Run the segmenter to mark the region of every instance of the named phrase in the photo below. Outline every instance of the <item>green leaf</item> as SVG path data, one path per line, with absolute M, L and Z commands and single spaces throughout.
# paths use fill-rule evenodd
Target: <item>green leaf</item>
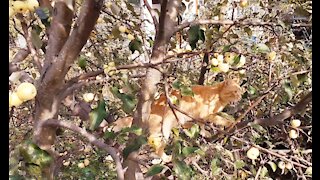
M 194 124 L 190 129 L 191 130 L 184 129 L 185 134 L 189 137 L 191 138 L 195 138 L 198 137 L 200 130 L 199 126 L 198 124 Z
M 179 137 L 179 135 L 180 133 L 178 128 L 172 128 L 172 131 L 175 136 Z
M 220 68 L 219 67 L 211 66 L 210 71 L 215 73 L 219 73 L 220 72 Z
M 90 125 L 89 129 L 92 130 L 92 131 L 96 129 L 107 116 L 108 114 L 106 110 L 105 105 L 106 105 L 104 100 L 100 100 L 97 108 L 93 109 L 89 114 L 90 120 Z
M 40 39 L 39 35 L 36 30 L 32 30 L 31 33 L 31 39 L 32 43 L 35 47 L 35 48 L 39 50 L 42 46 L 43 44 L 42 40 Z
M 284 90 L 287 94 L 289 102 L 292 98 L 293 96 L 293 91 L 291 87 L 289 82 L 285 82 L 287 83 L 284 83 L 283 88 L 284 86 Z
M 198 25 L 194 26 L 193 26 L 189 28 L 188 33 L 188 41 L 192 49 L 195 49 L 196 48 L 196 44 L 200 38 L 199 34 L 201 33 L 200 30 L 200 26 Z
M 122 105 L 122 110 L 128 114 L 132 113 L 135 108 L 137 103 L 137 98 L 136 100 L 135 96 L 128 94 L 122 94 L 121 98 L 120 98 L 123 104 Z
M 185 180 L 189 180 L 191 177 L 192 171 L 190 167 L 183 161 L 175 161 L 173 164 L 174 167 L 173 168 L 174 171 L 176 176 L 180 179 Z
M 262 126 L 257 124 L 253 124 L 251 127 L 255 129 L 257 131 L 262 134 L 267 133 L 267 130 Z
M 307 81 L 308 77 L 308 73 L 303 73 L 305 74 L 298 74 L 297 77 L 299 81 L 303 82 Z
M 224 53 L 230 51 L 231 45 L 227 45 L 223 47 L 222 53 Z
M 120 93 L 118 88 L 116 87 L 111 87 L 110 90 L 113 94 L 114 95 L 121 100 L 123 104 L 122 105 L 122 110 L 128 114 L 132 113 L 134 109 L 135 108 L 138 101 L 134 95 L 128 94 Z
M 228 120 L 236 121 L 235 120 L 235 118 L 231 115 L 228 114 L 224 112 L 218 112 L 217 115 L 222 117 Z
M 264 178 L 268 173 L 268 169 L 264 166 L 263 167 L 261 170 L 260 174 L 260 178 Z
M 298 75 L 291 75 L 290 78 L 291 82 L 293 86 L 294 87 L 298 87 L 300 84 L 300 82 L 297 76 Z
M 257 94 L 255 93 L 257 92 L 256 88 L 252 87 L 254 86 L 249 86 L 247 90 L 247 92 L 251 95 Z
M 268 163 L 270 166 L 273 172 L 275 172 L 277 168 L 276 162 L 275 164 L 273 161 L 269 161 Z
M 153 47 L 154 41 L 150 38 L 147 39 L 147 40 L 149 43 L 151 47 Z
M 205 151 L 204 151 L 199 148 L 200 149 L 198 149 L 194 152 L 198 154 L 201 156 L 205 156 L 206 155 Z
M 147 172 L 146 175 L 146 177 L 153 176 L 157 174 L 161 173 L 161 172 L 164 168 L 164 166 L 157 164 L 158 165 L 154 165 L 151 167 L 150 168 Z
M 211 171 L 213 176 L 215 176 L 219 174 L 221 170 L 222 169 L 218 166 L 220 162 L 221 161 L 217 158 L 214 158 L 211 162 Z
M 118 26 L 114 26 L 112 29 L 111 33 L 114 37 L 115 38 L 119 38 L 122 36 L 120 34 L 122 33 L 120 32 Z
M 109 130 L 105 131 L 104 135 L 104 139 L 114 139 L 116 137 L 116 133 L 112 132 L 114 131 L 107 131 Z
M 46 167 L 51 164 L 51 163 L 53 160 L 51 156 L 45 151 L 39 148 L 36 144 L 29 140 L 26 140 L 19 148 L 20 154 L 23 158 L 26 163 L 32 164 L 36 165 L 40 167 Z
M 305 174 L 312 176 L 312 167 L 308 167 L 305 171 Z
M 27 168 L 28 173 L 32 176 L 36 177 L 36 179 L 42 179 L 41 167 L 37 165 L 33 164 L 28 164 L 26 168 Z
M 246 164 L 243 160 L 237 160 L 235 163 L 235 165 L 236 169 L 240 169 L 244 167 Z
M 125 133 L 130 132 L 128 133 L 133 133 L 139 136 L 142 135 L 142 128 L 139 127 L 135 125 L 132 125 L 134 126 L 123 128 L 121 131 L 121 133 Z
M 42 31 L 42 28 L 38 25 L 32 25 L 32 29 L 35 30 L 35 31 L 39 36 Z
M 188 156 L 188 155 L 193 153 L 200 148 L 196 147 L 185 147 L 182 149 L 182 153 L 184 156 Z
M 265 44 L 261 43 L 254 45 L 252 49 L 258 52 L 262 53 L 266 53 L 270 52 L 270 48 Z
M 130 153 L 135 151 L 139 150 L 139 149 L 142 145 L 147 143 L 147 138 L 143 136 L 140 136 L 138 137 L 131 142 L 128 146 L 124 148 L 123 153 L 124 158 L 126 159 Z
M 181 93 L 181 95 L 184 96 L 192 96 L 193 98 L 194 94 L 191 88 L 187 86 L 182 86 L 180 87 Z
M 245 27 L 244 30 L 248 35 L 249 36 L 251 37 L 252 36 L 252 32 L 251 28 L 247 27 Z
M 174 143 L 174 148 L 173 149 L 175 150 L 173 151 L 175 155 L 181 155 L 182 151 L 182 147 L 180 141 L 176 140 L 177 141 L 174 141 L 173 145 Z
M 128 10 L 130 10 L 135 16 L 134 8 L 131 4 L 126 2 L 126 6 Z
M 233 64 L 234 66 L 238 64 L 240 61 L 240 55 L 235 55 L 235 57 L 233 59 Z
M 138 53 L 142 53 L 142 44 L 141 40 L 140 40 L 136 38 L 137 39 L 132 40 L 129 44 L 129 48 L 132 53 L 134 53 L 136 50 L 140 52 Z
M 80 56 L 80 57 L 78 61 L 78 65 L 81 69 L 85 69 L 87 65 L 87 60 L 85 56 Z
M 18 174 L 14 174 L 16 175 L 9 175 L 9 180 L 21 180 L 26 179 L 24 177 Z
M 179 90 L 182 85 L 181 81 L 177 80 L 175 80 L 172 84 L 172 86 L 173 88 L 178 90 L 178 88 Z
M 81 179 L 85 180 L 90 179 L 95 179 L 95 177 L 97 173 L 95 169 L 96 168 L 91 168 L 87 167 L 81 170 L 81 175 L 82 175 Z
M 310 13 L 305 9 L 301 6 L 300 6 L 296 7 L 296 9 L 294 10 L 294 14 L 298 16 L 301 16 L 306 17 L 310 16 Z

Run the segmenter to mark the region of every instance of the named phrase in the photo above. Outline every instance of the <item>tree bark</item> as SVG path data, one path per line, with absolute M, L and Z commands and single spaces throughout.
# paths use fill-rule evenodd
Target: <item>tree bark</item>
M 163 61 L 166 55 L 166 47 L 171 37 L 174 33 L 173 30 L 177 24 L 178 10 L 181 4 L 181 0 L 163 0 L 161 3 L 161 11 L 159 19 L 159 25 L 156 31 L 156 35 L 154 44 L 150 60 L 152 64 L 153 63 L 158 63 Z M 157 92 L 157 85 L 160 81 L 163 73 L 158 70 L 160 66 L 157 68 L 148 68 L 146 73 L 146 77 L 143 82 L 140 92 L 140 97 L 134 117 L 133 123 L 141 127 L 148 134 L 149 129 L 148 128 L 150 123 L 149 118 L 151 110 L 151 105 L 154 100 L 155 93 Z M 129 155 L 134 158 L 125 160 L 124 165 L 128 167 L 128 168 L 125 174 L 125 179 L 136 180 L 136 173 L 140 174 L 139 166 L 137 160 L 137 152 L 134 152 Z
M 66 7 L 64 3 L 60 1 L 56 3 L 54 8 L 52 26 L 51 24 L 48 46 L 49 48 L 46 54 L 44 65 L 38 85 L 38 92 L 36 98 L 36 106 L 34 128 L 34 141 L 40 148 L 49 152 L 52 156 L 56 156 L 52 148 L 53 143 L 54 144 L 56 136 L 56 127 L 41 126 L 42 123 L 50 119 L 57 119 L 58 114 L 61 103 L 65 97 L 63 96 L 65 81 L 65 76 L 82 49 L 90 35 L 99 16 L 103 4 L 103 0 L 93 1 L 95 0 L 85 0 L 82 5 L 80 13 L 76 23 L 70 36 L 69 35 L 73 12 Z M 54 179 L 53 172 L 48 168 L 44 168 L 43 171 L 45 178 Z

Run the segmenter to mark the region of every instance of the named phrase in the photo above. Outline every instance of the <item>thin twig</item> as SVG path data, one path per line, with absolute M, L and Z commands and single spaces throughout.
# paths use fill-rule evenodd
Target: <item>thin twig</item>
M 155 27 L 156 33 L 157 34 L 159 24 L 157 19 L 156 18 L 152 13 L 152 10 L 147 0 L 143 0 L 143 1 L 151 16 Z
M 116 149 L 104 143 L 104 141 L 99 139 L 85 130 L 86 129 L 81 128 L 70 122 L 66 121 L 59 120 L 55 119 L 50 119 L 43 122 L 44 123 L 39 123 L 39 126 L 40 128 L 44 126 L 53 126 L 65 128 L 77 133 L 86 138 L 87 138 L 90 143 L 98 147 L 99 148 L 103 149 L 108 153 L 109 153 L 115 162 L 116 166 L 116 169 L 118 177 L 119 180 L 123 180 L 124 178 L 124 172 L 122 166 L 121 161 L 118 154 Z
M 28 27 L 22 15 L 18 13 L 17 18 L 20 20 L 22 29 L 24 34 L 24 37 L 26 40 L 29 51 L 30 49 L 31 54 L 33 57 L 34 61 L 33 61 L 36 67 L 38 68 L 39 72 L 41 72 L 42 66 L 40 60 L 40 59 L 36 50 L 34 47 L 33 42 L 32 44 L 31 36 L 29 32 Z
M 234 136 L 232 136 L 230 137 L 238 141 L 242 142 L 246 144 L 248 144 L 257 148 L 260 150 L 277 157 L 293 164 L 300 167 L 304 168 L 308 168 L 309 167 L 302 164 L 291 160 L 287 158 L 282 155 L 277 153 L 272 150 L 261 147 L 250 142 L 236 137 Z
M 267 26 L 272 27 L 277 26 L 281 27 L 281 25 L 277 23 L 271 22 L 265 22 L 249 20 L 244 21 L 240 20 L 235 21 L 229 20 L 207 20 L 201 19 L 203 20 L 197 20 L 189 22 L 186 22 L 177 26 L 176 27 L 173 31 L 173 33 L 174 33 L 183 29 L 187 27 L 198 25 L 212 24 L 217 25 L 230 25 L 243 26 L 247 25 L 254 26 Z M 305 26 L 313 26 L 310 24 L 292 24 L 292 27 Z

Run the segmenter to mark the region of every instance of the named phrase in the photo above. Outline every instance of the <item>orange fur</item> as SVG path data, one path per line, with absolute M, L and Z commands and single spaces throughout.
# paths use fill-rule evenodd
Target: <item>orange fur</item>
M 176 96 L 178 100 L 177 107 L 191 116 L 195 118 L 206 120 L 209 122 L 215 123 L 217 121 L 222 122 L 221 117 L 216 116 L 215 114 L 222 111 L 227 104 L 240 100 L 242 94 L 242 90 L 236 81 L 230 79 L 212 86 L 202 86 L 200 85 L 192 86 L 192 90 L 194 94 L 194 97 L 188 96 L 181 96 L 180 91 L 173 91 L 170 96 Z M 179 122 L 177 120 L 174 114 L 171 109 L 168 105 L 164 93 L 158 99 L 154 101 L 151 107 L 151 113 L 149 119 L 149 129 L 150 137 L 155 138 L 162 138 L 161 142 L 155 147 L 156 154 L 170 162 L 170 158 L 164 153 L 165 143 L 169 138 L 173 127 L 178 127 L 179 124 L 183 126 L 183 125 L 190 126 L 188 123 L 193 120 L 191 118 L 177 111 L 175 111 L 178 118 Z M 228 121 L 221 124 L 227 126 L 228 125 Z M 131 122 L 127 124 L 130 126 Z

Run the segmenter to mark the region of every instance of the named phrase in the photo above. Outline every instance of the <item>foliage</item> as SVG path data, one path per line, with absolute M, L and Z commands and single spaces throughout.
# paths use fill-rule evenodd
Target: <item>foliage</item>
M 89 72 L 103 72 L 78 81 L 86 85 L 75 90 L 65 99 L 61 99 L 62 103 L 57 119 L 71 122 L 93 134 L 121 152 L 121 158 L 126 159 L 131 152 L 139 150 L 140 161 L 144 163 L 142 170 L 145 176 L 167 177 L 172 175 L 180 179 L 204 179 L 210 177 L 220 179 L 285 178 L 294 179 L 301 177 L 311 179 L 312 115 L 311 105 L 285 120 L 282 125 L 270 126 L 251 124 L 233 134 L 226 135 L 222 138 L 218 136 L 219 132 L 228 130 L 220 127 L 207 126 L 204 130 L 197 123 L 187 129 L 179 128 L 174 129 L 165 151 L 173 157 L 172 162 L 166 163 L 156 161 L 145 133 L 140 127 L 134 126 L 128 127 L 116 132 L 111 129 L 114 121 L 123 117 L 134 115 L 139 99 L 143 95 L 138 93 L 141 87 L 141 81 L 150 66 L 149 59 L 156 41 L 154 32 L 150 33 L 144 28 L 150 26 L 150 20 L 145 20 L 143 8 L 126 1 L 119 0 L 106 3 L 95 26 L 78 57 L 68 71 L 65 81 L 72 82 L 73 78 Z M 205 75 L 204 85 L 211 85 L 229 78 L 238 79 L 244 91 L 241 101 L 224 109 L 222 113 L 234 122 L 251 107 L 240 122 L 251 121 L 259 119 L 269 119 L 289 108 L 294 107 L 312 88 L 312 51 L 306 34 L 310 33 L 308 27 L 300 27 L 304 33 L 300 35 L 291 24 L 304 24 L 299 20 L 295 20 L 291 17 L 297 17 L 311 23 L 312 1 L 249 1 L 248 7 L 240 7 L 238 1 L 222 0 L 205 0 L 198 10 L 197 20 L 206 19 L 219 21 L 232 20 L 240 23 L 231 25 L 211 23 L 189 26 L 176 32 L 166 47 L 166 58 L 174 61 L 156 67 L 166 73 L 166 80 L 172 89 L 179 90 L 183 96 L 194 96 L 190 86 L 198 83 L 199 77 Z M 41 73 L 37 68 L 36 59 L 45 60 L 48 40 L 47 30 L 52 22 L 53 15 L 47 7 L 32 6 L 34 1 L 27 1 L 10 1 L 9 14 L 12 9 L 9 21 L 9 63 L 19 68 L 9 76 L 10 92 L 14 92 L 20 84 L 27 81 L 39 87 Z M 52 157 L 46 152 L 30 141 L 34 128 L 32 122 L 39 99 L 24 102 L 10 108 L 10 145 L 10 179 L 41 178 L 41 169 L 52 162 Z M 62 158 L 58 178 L 66 179 L 114 179 L 116 175 L 116 168 L 110 156 L 101 150 L 87 145 L 85 140 L 71 131 L 59 129 L 55 148 Z M 193 8 L 191 2 L 184 2 L 184 11 L 182 7 L 179 17 L 182 23 L 189 21 L 188 10 Z M 35 49 L 22 60 L 14 60 L 21 49 L 29 49 L 29 42 Z M 255 161 L 247 157 L 247 151 L 254 146 L 261 152 Z M 83 94 L 89 92 L 94 94 L 93 101 L 83 102 Z M 79 16 L 80 7 L 83 1 L 77 0 L 74 8 L 75 16 Z M 23 27 L 26 21 L 31 36 L 27 39 Z M 91 163 L 83 168 L 79 168 L 78 164 L 83 163 L 86 158 Z M 293 126 L 290 120 L 301 120 L 299 126 Z M 293 139 L 289 134 L 293 130 L 299 135 Z M 208 69 L 203 75 L 200 70 L 204 65 Z M 209 61 L 204 63 L 205 54 L 209 54 Z M 163 93 L 163 84 L 159 84 L 159 92 Z M 212 137 L 205 137 L 203 131 L 210 133 Z M 279 162 L 284 162 L 284 168 L 279 166 Z M 264 97 L 259 103 L 255 104 L 260 97 Z M 260 24 L 267 21 L 267 25 Z

